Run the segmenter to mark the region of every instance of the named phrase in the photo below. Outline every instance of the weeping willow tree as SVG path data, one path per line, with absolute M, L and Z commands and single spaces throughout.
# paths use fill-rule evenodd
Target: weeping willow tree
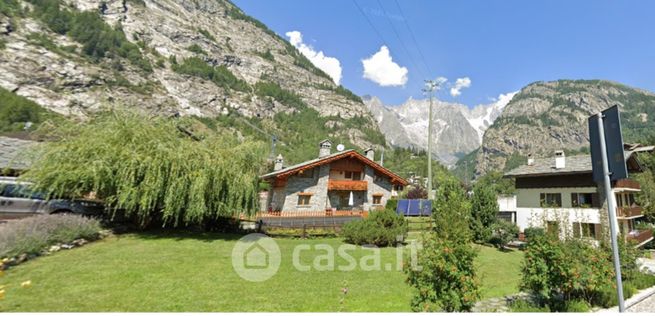
M 80 197 L 92 192 L 106 203 L 110 212 L 120 210 L 139 220 L 140 224 L 145 226 L 155 219 L 160 220 L 164 225 L 197 224 L 209 220 L 241 214 L 253 214 L 258 208 L 257 189 L 258 175 L 263 162 L 264 144 L 248 141 L 239 141 L 230 135 L 209 135 L 200 139 L 181 132 L 179 120 L 159 117 L 148 117 L 128 111 L 112 111 L 98 116 L 84 124 L 59 125 L 52 129 L 49 136 L 58 140 L 44 144 L 38 151 L 33 168 L 22 176 L 35 184 L 36 188 L 45 192 L 51 197 Z

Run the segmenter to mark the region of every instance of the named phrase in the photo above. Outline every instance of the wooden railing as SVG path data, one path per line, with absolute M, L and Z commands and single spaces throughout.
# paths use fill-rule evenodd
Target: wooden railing
M 368 182 L 363 180 L 338 180 L 328 179 L 328 190 L 334 190 L 357 191 L 367 191 Z
M 640 185 L 637 181 L 630 179 L 620 179 L 622 180 L 617 180 L 614 185 L 614 188 L 625 188 L 630 189 L 641 190 Z
M 643 214 L 642 208 L 639 206 L 634 206 L 632 207 L 619 207 L 617 208 L 618 212 L 617 213 L 618 217 L 635 217 L 642 216 Z
M 627 237 L 628 240 L 633 241 L 639 244 L 640 244 L 648 240 L 653 237 L 653 233 L 652 230 L 648 229 L 647 230 L 637 231 L 633 231 L 628 234 Z
M 275 211 L 261 212 L 257 214 L 256 218 L 265 217 L 328 217 L 351 216 L 356 216 L 365 217 L 369 214 L 367 211 L 359 210 L 325 210 L 323 211 Z

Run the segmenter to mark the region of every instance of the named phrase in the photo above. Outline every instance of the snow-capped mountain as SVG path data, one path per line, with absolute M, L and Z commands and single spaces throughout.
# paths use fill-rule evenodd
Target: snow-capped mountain
M 465 105 L 434 100 L 433 111 L 433 155 L 443 163 L 447 165 L 453 165 L 462 156 L 476 149 L 480 146 L 484 132 L 502 112 L 503 108 L 513 98 L 514 93 L 500 95 L 494 103 L 483 105 L 479 105 L 471 109 Z M 401 105 L 397 106 L 386 106 L 377 97 L 364 97 L 364 101 L 387 139 L 393 146 L 422 149 L 427 149 L 427 136 L 429 105 L 429 100 L 425 99 L 417 100 L 411 98 Z

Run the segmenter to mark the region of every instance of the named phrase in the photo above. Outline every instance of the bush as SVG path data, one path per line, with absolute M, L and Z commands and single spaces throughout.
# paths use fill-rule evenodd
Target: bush
M 12 132 L 23 131 L 26 127 L 25 123 L 30 121 L 33 125 L 28 130 L 34 130 L 41 123 L 49 119 L 54 119 L 60 116 L 43 108 L 34 102 L 0 87 L 0 111 L 0 132 Z
M 574 300 L 570 301 L 567 301 L 565 305 L 564 311 L 566 312 L 579 313 L 584 312 L 588 312 L 591 308 L 591 307 L 588 303 L 583 300 Z
M 393 211 L 394 213 L 397 211 L 398 201 L 397 199 L 389 199 L 386 204 L 385 207 L 386 210 Z
M 390 210 L 383 210 L 381 211 L 375 211 L 371 212 L 368 218 L 349 222 L 344 225 L 342 229 L 342 233 L 346 242 L 359 245 L 391 246 L 398 244 L 398 236 L 404 237 L 407 233 L 407 227 L 404 220 L 404 217 Z
M 291 92 L 280 87 L 277 83 L 261 81 L 255 84 L 255 92 L 258 96 L 262 97 L 266 97 L 266 96 L 274 98 L 275 100 L 288 106 L 300 109 L 306 108 L 307 106 L 300 96 L 295 93 Z
M 415 289 L 411 304 L 413 310 L 426 312 L 441 311 L 451 312 L 456 311 L 469 311 L 480 297 L 479 284 L 475 274 L 474 260 L 477 254 L 469 243 L 439 238 L 435 233 L 428 233 L 423 239 L 423 249 L 419 251 L 417 264 L 422 269 L 414 269 L 411 264 L 405 265 L 405 271 L 408 276 L 407 282 Z
M 192 57 L 186 59 L 180 64 L 171 60 L 172 68 L 175 72 L 194 76 L 214 82 L 217 85 L 226 89 L 229 88 L 239 91 L 245 92 L 249 91 L 249 85 L 244 81 L 239 79 L 226 67 L 222 65 L 214 68 L 198 57 Z
M 554 311 L 563 311 L 566 307 L 563 302 L 574 300 L 583 300 L 591 305 L 606 301 L 614 279 L 614 273 L 611 262 L 611 254 L 604 249 L 595 247 L 582 240 L 574 239 L 563 241 L 556 237 L 548 236 L 536 236 L 529 241 L 525 255 L 522 271 L 521 289 L 530 292 L 541 301 L 545 302 Z
M 532 238 L 543 236 L 545 236 L 545 231 L 543 228 L 537 227 L 530 227 L 525 229 L 524 228 L 524 233 L 525 237 L 528 241 Z
M 474 241 L 479 242 L 484 242 L 489 241 L 492 236 L 497 220 L 497 216 L 499 209 L 495 192 L 488 186 L 475 185 L 471 205 L 471 216 L 470 225 L 473 235 Z M 498 231 L 498 227 L 495 227 L 497 233 L 502 231 Z M 507 227 L 499 227 L 501 228 L 509 228 Z
M 188 50 L 197 54 L 207 55 L 207 54 L 200 46 L 196 44 L 193 44 L 188 47 L 187 46 L 187 51 Z
M 67 214 L 58 214 L 54 215 L 40 215 L 5 223 L 0 231 L 0 258 L 13 257 L 24 253 L 29 254 L 38 254 L 49 246 L 58 243 L 68 243 L 80 238 L 91 240 L 98 238 L 101 227 L 98 220 L 77 215 Z
M 519 230 L 518 226 L 510 222 L 504 220 L 500 220 L 492 225 L 492 235 L 489 241 L 493 244 L 500 248 L 504 247 L 512 240 L 518 236 Z

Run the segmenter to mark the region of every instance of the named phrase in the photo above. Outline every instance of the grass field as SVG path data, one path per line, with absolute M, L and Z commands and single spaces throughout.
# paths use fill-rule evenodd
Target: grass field
M 282 253 L 282 262 L 279 272 L 267 281 L 258 284 L 242 280 L 231 268 L 232 248 L 240 236 L 219 234 L 159 233 L 155 234 L 133 234 L 113 237 L 76 249 L 60 252 L 33 260 L 8 270 L 0 280 L 0 285 L 5 285 L 6 295 L 0 302 L 0 311 L 408 311 L 412 290 L 405 282 L 405 275 L 400 271 L 316 271 L 302 272 L 295 269 L 291 263 L 294 246 L 306 243 L 312 246 L 323 242 L 336 248 L 343 243 L 338 239 L 276 239 Z M 480 247 L 480 255 L 477 262 L 483 285 L 483 296 L 487 298 L 516 292 L 516 283 L 522 253 L 518 252 L 503 253 L 491 248 Z M 381 249 L 381 267 L 388 263 L 396 267 L 396 248 Z M 302 263 L 310 263 L 325 251 L 313 249 L 301 252 Z M 349 253 L 357 260 L 372 253 L 370 249 L 359 248 Z M 20 288 L 20 282 L 31 280 L 31 288 Z M 345 260 L 337 257 L 336 266 L 348 264 Z M 347 294 L 343 295 L 342 288 L 348 288 Z

